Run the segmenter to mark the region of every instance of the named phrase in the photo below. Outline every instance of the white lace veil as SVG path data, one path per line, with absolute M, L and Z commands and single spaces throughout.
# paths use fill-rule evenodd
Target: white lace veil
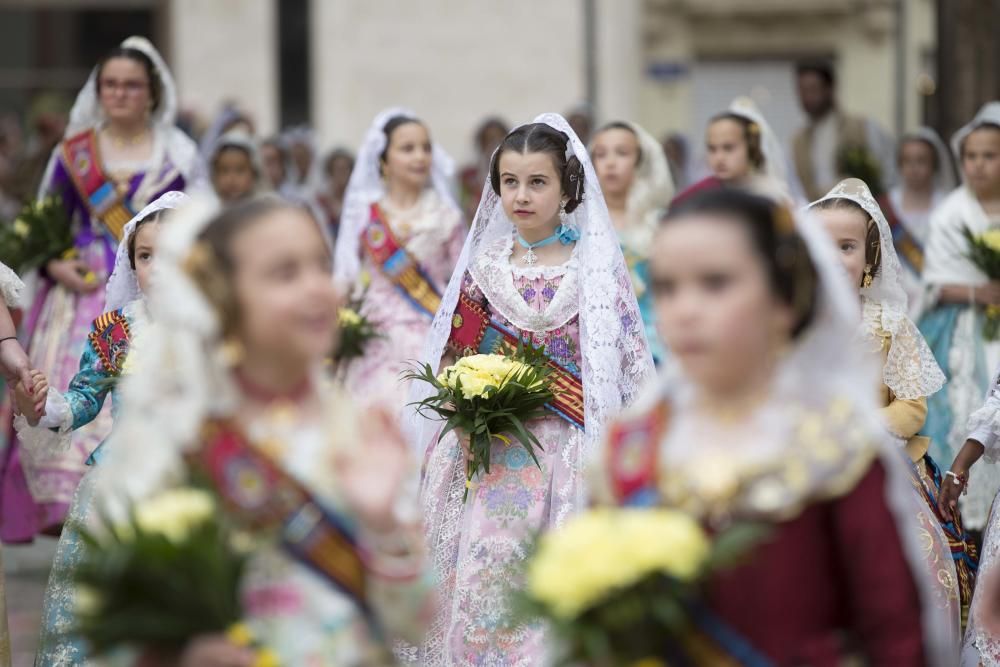
M 727 110 L 727 113 L 746 119 L 757 126 L 760 132 L 760 144 L 765 163 L 763 175 L 782 185 L 787 186 L 787 172 L 784 153 L 780 142 L 761 112 L 750 97 L 740 97 L 735 99 Z
M 138 36 L 132 36 L 123 41 L 120 47 L 138 50 L 149 57 L 154 67 L 154 75 L 159 79 L 161 94 L 159 106 L 153 113 L 151 121 L 154 126 L 173 126 L 176 120 L 178 100 L 175 82 L 163 58 L 148 39 Z M 97 67 L 95 66 L 77 97 L 71 110 L 66 132 L 67 137 L 102 124 L 106 120 L 99 101 L 97 89 Z
M 951 153 L 935 130 L 926 126 L 922 126 L 914 131 L 904 134 L 899 141 L 900 146 L 908 140 L 919 140 L 930 144 L 936 155 L 937 168 L 934 177 L 934 184 L 935 190 L 943 194 L 949 193 L 956 187 L 957 182 Z
M 231 130 L 217 137 L 207 154 L 206 165 L 211 169 L 213 162 L 220 151 L 226 148 L 231 147 L 242 149 L 248 154 L 256 176 L 257 184 L 262 176 L 262 166 L 257 142 L 248 134 L 241 130 Z
M 222 413 L 231 407 L 235 393 L 220 351 L 219 339 L 221 328 L 218 314 L 183 267 L 194 254 L 196 239 L 220 210 L 212 198 L 193 198 L 176 210 L 169 225 L 164 226 L 159 238 L 152 287 L 145 300 L 155 324 L 144 331 L 142 358 L 139 369 L 122 380 L 122 408 L 97 477 L 97 495 L 111 510 L 122 511 L 120 501 L 127 497 L 140 497 L 171 479 L 179 480 L 184 473 L 180 452 L 194 444 L 207 415 Z
M 128 249 L 129 243 L 138 222 L 159 211 L 178 208 L 189 199 L 183 192 L 171 191 L 166 193 L 140 211 L 124 228 L 122 239 L 119 243 L 116 254 L 114 268 L 106 287 L 106 302 L 105 309 L 110 312 L 121 308 L 142 296 L 135 272 L 131 265 Z
M 162 57 L 149 40 L 140 36 L 131 36 L 123 41 L 120 46 L 140 51 L 148 57 L 153 64 L 154 73 L 160 84 L 160 100 L 150 119 L 155 142 L 152 164 L 162 166 L 164 156 L 168 157 L 184 176 L 189 186 L 200 186 L 204 175 L 197 147 L 192 140 L 175 127 L 178 105 L 178 97 L 175 83 L 171 73 Z M 97 88 L 97 67 L 95 66 L 77 97 L 72 108 L 64 137 L 69 138 L 86 130 L 99 127 L 107 120 L 100 104 Z M 148 170 L 133 199 L 137 203 L 145 202 L 153 193 L 149 191 L 161 176 L 159 167 Z M 41 184 L 39 196 L 43 196 L 49 184 L 56 160 L 56 152 L 50 160 Z
M 809 206 L 814 207 L 822 202 L 838 199 L 848 200 L 862 207 L 879 229 L 880 266 L 873 278 L 871 286 L 860 290 L 863 301 L 863 334 L 881 346 L 882 340 L 878 333 L 879 329 L 892 334 L 891 346 L 883 370 L 883 380 L 897 398 L 909 400 L 927 397 L 939 390 L 945 384 L 945 377 L 923 336 L 908 316 L 908 298 L 902 283 L 902 267 L 896 252 L 890 227 L 881 209 L 865 183 L 859 179 L 851 178 L 842 181 L 823 197 Z
M 380 200 L 385 194 L 385 186 L 381 176 L 380 157 L 386 146 L 385 125 L 395 117 L 418 119 L 414 112 L 405 108 L 395 107 L 384 110 L 377 115 L 368 130 L 356 158 L 354 167 L 346 190 L 336 245 L 334 261 L 336 278 L 344 285 L 353 285 L 360 271 L 361 263 L 360 237 L 368 222 L 371 204 Z M 452 193 L 452 180 L 455 169 L 453 160 L 438 143 L 434 143 L 433 148 L 430 184 L 441 198 L 458 212 L 459 208 Z
M 967 137 L 974 131 L 983 125 L 988 124 L 1000 126 L 1000 101 L 992 101 L 985 104 L 971 121 L 961 128 L 952 136 L 951 143 L 952 150 L 960 172 L 962 160 L 961 152 L 962 144 Z
M 580 233 L 577 249 L 580 276 L 579 309 L 580 349 L 585 408 L 587 459 L 598 451 L 604 427 L 611 418 L 632 403 L 644 383 L 653 376 L 653 363 L 643 335 L 637 336 L 634 343 L 622 334 L 623 320 L 629 320 L 635 326 L 641 326 L 641 317 L 625 262 L 587 150 L 562 116 L 551 112 L 537 117 L 533 122 L 546 124 L 569 136 L 567 155 L 575 155 L 584 166 L 585 176 L 583 202 L 571 213 L 567 214 L 565 224 L 576 226 Z M 487 180 L 472 227 L 425 343 L 422 359 L 437 371 L 453 326 L 452 321 L 464 275 L 472 260 L 491 244 L 514 233 L 514 227 L 504 212 L 501 200 Z M 416 438 L 414 445 L 421 456 L 436 432 L 438 424 L 407 409 L 413 427 L 407 430 Z M 410 400 L 420 400 L 427 395 L 423 384 L 414 383 Z
M 626 208 L 629 218 L 629 226 L 625 229 L 619 229 L 619 235 L 629 248 L 647 252 L 658 222 L 661 212 L 668 207 L 675 193 L 675 186 L 666 157 L 659 142 L 642 127 L 632 122 L 624 122 L 637 137 L 641 155 L 627 199 Z

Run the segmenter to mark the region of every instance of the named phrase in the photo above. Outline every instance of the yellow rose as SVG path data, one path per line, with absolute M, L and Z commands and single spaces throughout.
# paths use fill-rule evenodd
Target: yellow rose
M 990 230 L 985 232 L 979 236 L 979 240 L 985 244 L 985 245 L 994 250 L 1000 252 L 1000 229 L 993 230 Z
M 135 510 L 136 522 L 141 529 L 148 532 L 160 534 L 175 542 L 183 541 L 190 533 L 191 529 L 211 518 L 215 510 L 215 502 L 211 495 L 204 491 L 188 488 L 182 488 L 164 492 L 139 504 Z
M 341 308 L 338 312 L 338 321 L 341 326 L 356 326 L 360 324 L 362 320 L 359 314 L 352 309 L 346 308 Z
M 685 582 L 698 574 L 710 550 L 709 541 L 699 525 L 686 515 L 672 510 L 597 509 L 572 519 L 561 528 L 542 537 L 536 555 L 528 565 L 527 584 L 532 595 L 550 608 L 555 616 L 573 618 L 599 602 L 612 592 L 627 587 L 654 572 L 662 572 Z M 572 568 L 565 567 L 568 562 L 574 563 Z
M 74 612 L 79 615 L 93 615 L 98 613 L 103 603 L 103 599 L 99 592 L 91 587 L 83 585 L 79 585 L 74 589 L 73 606 Z
M 19 218 L 13 222 L 12 227 L 14 232 L 17 237 L 23 238 L 27 237 L 30 232 L 30 226 L 25 222 Z

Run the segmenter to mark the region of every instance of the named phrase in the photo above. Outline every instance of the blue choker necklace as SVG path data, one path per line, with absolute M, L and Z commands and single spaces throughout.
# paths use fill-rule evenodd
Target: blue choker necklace
M 579 239 L 579 233 L 575 228 L 566 225 L 560 224 L 556 229 L 554 234 L 537 242 L 529 243 L 518 233 L 517 238 L 519 244 L 527 250 L 521 261 L 528 265 L 534 265 L 537 261 L 537 257 L 533 250 L 547 246 L 557 241 L 564 245 L 568 245 Z

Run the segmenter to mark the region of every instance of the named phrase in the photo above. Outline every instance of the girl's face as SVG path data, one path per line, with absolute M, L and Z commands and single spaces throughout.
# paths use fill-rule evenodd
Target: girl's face
M 102 67 L 98 77 L 100 105 L 109 120 L 127 123 L 134 123 L 145 118 L 151 109 L 151 82 L 143 64 L 127 57 L 116 57 L 108 60 Z
M 515 151 L 507 150 L 501 154 L 498 167 L 501 198 L 505 213 L 523 237 L 526 232 L 535 232 L 530 236 L 550 235 L 559 224 L 559 211 L 563 196 L 561 182 L 552 158 L 548 154 L 539 152 L 519 153 Z
M 236 269 L 233 280 L 240 316 L 238 333 L 248 355 L 264 355 L 287 364 L 291 368 L 300 368 L 323 360 L 332 348 L 336 331 L 337 297 L 333 282 L 330 253 L 316 223 L 304 212 L 293 209 L 279 209 L 250 224 L 231 240 L 231 250 Z
M 793 322 L 792 309 L 781 301 L 772 290 L 765 265 L 740 222 L 727 217 L 708 214 L 693 214 L 667 223 L 655 236 L 650 261 L 651 287 L 660 335 L 689 378 L 707 392 L 720 393 L 733 390 L 734 378 L 759 378 L 766 372 L 778 350 L 788 342 Z
M 823 209 L 816 211 L 822 224 L 828 235 L 836 245 L 840 262 L 851 284 L 860 288 L 863 280 L 865 267 L 867 263 L 866 256 L 867 216 L 856 210 L 839 208 L 837 209 Z
M 343 193 L 347 187 L 351 174 L 353 166 L 352 161 L 347 156 L 340 156 L 334 158 L 328 162 L 328 182 L 332 192 L 339 193 Z
M 383 174 L 388 185 L 395 183 L 408 189 L 421 190 L 428 184 L 432 162 L 432 145 L 428 131 L 421 123 L 409 122 L 398 126 L 391 133 L 383 164 Z
M 250 156 L 241 148 L 232 147 L 225 148 L 218 152 L 212 165 L 212 180 L 213 186 L 219 198 L 225 203 L 231 203 L 248 196 L 253 193 L 256 182 L 256 176 Z
M 260 156 L 265 174 L 271 186 L 277 188 L 286 180 L 286 170 L 284 160 L 284 156 L 281 150 L 272 144 L 264 144 L 260 149 Z
M 721 119 L 710 124 L 707 130 L 706 139 L 707 156 L 710 168 L 715 177 L 725 182 L 739 181 L 749 176 L 752 172 L 744 129 L 739 122 L 729 119 Z
M 1000 192 L 1000 129 L 988 128 L 980 128 L 969 134 L 962 145 L 962 167 L 965 178 L 970 188 L 979 196 L 997 196 Z
M 904 185 L 908 190 L 919 191 L 926 191 L 932 187 L 935 173 L 935 150 L 926 142 L 921 140 L 911 140 L 904 142 L 900 148 L 899 164 L 900 174 Z
M 156 245 L 160 231 L 160 222 L 149 222 L 139 227 L 135 237 L 135 269 L 137 281 L 142 294 L 148 294 L 155 254 Z
M 603 193 L 614 196 L 623 197 L 627 196 L 634 180 L 640 153 L 637 137 L 633 132 L 619 128 L 612 128 L 599 132 L 593 142 L 592 159 Z

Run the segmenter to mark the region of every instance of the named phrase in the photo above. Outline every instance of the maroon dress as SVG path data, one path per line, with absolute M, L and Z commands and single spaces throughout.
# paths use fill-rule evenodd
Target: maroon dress
M 826 465 L 815 478 L 820 483 L 809 491 L 788 483 L 787 503 L 768 502 L 771 513 L 754 506 L 754 484 L 781 484 L 783 464 L 777 465 L 773 474 L 755 470 L 752 477 L 740 478 L 740 486 L 720 514 L 689 509 L 706 507 L 692 486 L 685 486 L 688 470 L 667 470 L 660 462 L 660 449 L 668 430 L 668 405 L 662 402 L 647 413 L 624 419 L 610 428 L 603 476 L 595 493 L 600 500 L 623 506 L 661 505 L 693 512 L 712 530 L 720 515 L 735 520 L 763 521 L 768 524 L 768 536 L 753 549 L 743 564 L 710 578 L 705 601 L 715 617 L 762 658 L 776 666 L 836 667 L 849 657 L 861 657 L 867 665 L 900 667 L 926 665 L 921 600 L 913 570 L 905 554 L 896 519 L 886 501 L 886 470 L 868 445 L 845 443 L 841 459 L 827 449 L 813 457 L 807 444 L 793 442 L 784 460 L 803 458 L 793 462 L 814 469 Z M 822 446 L 828 448 L 844 441 L 831 438 L 833 431 L 822 431 Z

